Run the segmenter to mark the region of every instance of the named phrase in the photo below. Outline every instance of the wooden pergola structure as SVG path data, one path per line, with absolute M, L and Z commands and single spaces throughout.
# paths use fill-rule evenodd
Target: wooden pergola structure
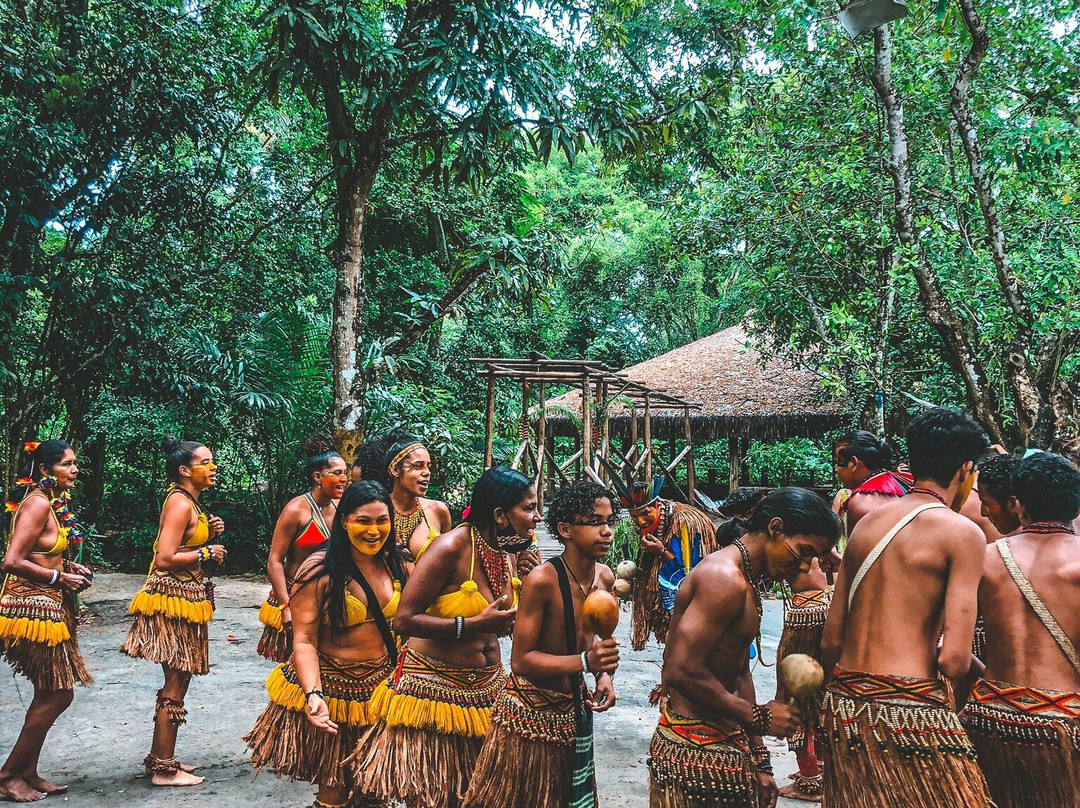
M 520 384 L 522 397 L 519 444 L 511 466 L 532 477 L 542 506 L 547 483 L 557 478 L 564 483 L 586 476 L 604 485 L 608 477 L 600 457 L 621 473 L 633 477 L 653 478 L 654 466 L 652 410 L 682 411 L 686 446 L 668 463 L 659 462 L 665 476 L 678 488 L 674 470 L 685 461 L 687 472 L 686 501 L 694 502 L 695 482 L 691 412 L 700 408 L 695 402 L 629 378 L 602 362 L 586 360 L 560 360 L 533 353 L 527 359 L 471 358 L 476 371 L 487 383 L 485 450 L 485 469 L 493 465 L 493 450 L 496 382 L 502 378 Z M 569 459 L 560 464 L 554 456 L 554 432 L 547 430 L 548 386 L 571 387 L 579 393 L 581 414 L 579 448 Z M 634 419 L 627 447 L 620 450 L 611 440 L 611 404 L 616 401 L 642 412 L 642 446 L 639 450 L 638 419 Z M 534 389 L 536 394 L 535 427 L 533 431 L 530 409 Z

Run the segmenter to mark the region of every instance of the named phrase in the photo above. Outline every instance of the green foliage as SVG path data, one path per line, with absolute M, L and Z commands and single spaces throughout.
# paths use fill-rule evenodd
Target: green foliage
M 640 536 L 629 518 L 625 514 L 616 527 L 612 545 L 604 561 L 613 570 L 624 560 L 637 561 L 640 544 Z

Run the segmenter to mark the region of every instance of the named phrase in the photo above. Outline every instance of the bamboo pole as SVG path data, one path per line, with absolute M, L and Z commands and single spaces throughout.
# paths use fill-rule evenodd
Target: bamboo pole
M 610 461 L 610 420 L 608 396 L 609 387 L 607 381 L 602 381 L 600 387 L 601 405 L 601 451 L 604 459 Z M 608 476 L 606 469 L 601 467 L 600 471 L 600 475 L 606 484 Z
M 493 441 L 495 406 L 495 376 L 493 372 L 489 370 L 487 384 L 486 421 L 485 444 L 485 458 L 484 465 L 485 469 L 492 467 L 493 463 Z
M 583 467 L 592 468 L 592 433 L 591 382 L 588 372 L 582 376 L 582 457 Z
M 544 478 L 544 468 L 546 441 L 546 397 L 545 382 L 540 382 L 538 386 L 539 408 L 537 431 L 537 442 L 535 487 L 538 500 L 538 510 L 543 513 L 545 491 Z

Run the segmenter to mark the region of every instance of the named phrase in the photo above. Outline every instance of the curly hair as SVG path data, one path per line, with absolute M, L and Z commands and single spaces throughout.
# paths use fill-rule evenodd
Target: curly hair
M 995 452 L 987 456 L 978 463 L 978 487 L 999 503 L 1005 503 L 1013 494 L 1011 487 L 1011 477 L 1022 459 L 1020 455 L 1012 454 L 999 454 Z
M 1072 522 L 1080 511 L 1080 472 L 1062 456 L 1040 451 L 1022 460 L 1013 472 L 1011 478 L 1012 493 L 1026 510 L 1030 519 L 1034 521 L 1051 521 Z
M 549 506 L 545 519 L 547 525 L 552 536 L 562 541 L 558 528 L 559 523 L 571 523 L 577 518 L 594 515 L 596 500 L 607 499 L 611 504 L 613 516 L 617 516 L 621 509 L 618 499 L 608 489 L 596 483 L 583 481 L 568 484 L 557 491 Z

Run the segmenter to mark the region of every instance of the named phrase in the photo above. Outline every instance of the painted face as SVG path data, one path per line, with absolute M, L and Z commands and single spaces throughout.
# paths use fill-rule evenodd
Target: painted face
M 56 488 L 62 491 L 68 490 L 74 486 L 79 471 L 76 456 L 73 450 L 67 449 L 60 460 L 46 471 L 56 480 Z
M 190 466 L 180 466 L 180 474 L 184 475 L 184 469 L 188 470 L 188 477 L 197 489 L 202 490 L 214 486 L 216 482 L 216 471 L 218 467 L 213 461 L 213 454 L 208 448 L 203 446 L 194 451 Z
M 651 534 L 659 527 L 661 511 L 658 500 L 652 503 L 640 508 L 634 509 L 629 512 L 631 519 L 641 534 Z
M 964 464 L 969 469 L 950 507 L 954 511 L 959 513 L 970 495 L 976 480 L 976 475 L 972 467 L 973 464 Z
M 981 515 L 992 523 L 997 531 L 1003 535 L 1008 535 L 1021 526 L 1017 510 L 1015 497 L 1009 497 L 1004 504 L 988 492 L 980 488 L 978 494 L 981 504 Z
M 844 458 L 845 450 L 850 450 L 849 446 L 843 444 L 834 448 L 833 453 L 833 464 L 837 479 L 844 488 L 854 489 L 863 481 L 858 479 L 855 469 L 858 461 L 853 457 L 849 457 L 846 461 Z
M 425 496 L 430 483 L 432 472 L 432 463 L 430 455 L 427 449 L 423 447 L 418 447 L 401 462 L 399 468 L 393 471 L 394 484 L 413 496 Z
M 535 490 L 530 486 L 521 501 L 507 512 L 501 508 L 495 508 L 495 539 L 499 548 L 511 553 L 516 553 L 529 548 L 535 540 L 535 528 L 541 519 L 537 506 L 538 502 Z
M 348 473 L 343 459 L 335 457 L 330 460 L 326 468 L 318 472 L 314 476 L 317 486 L 332 499 L 340 499 L 348 482 Z
M 782 524 L 778 527 L 769 526 L 770 540 L 766 546 L 766 556 L 767 574 L 773 580 L 791 582 L 800 575 L 810 571 L 813 560 L 827 554 L 829 547 L 828 541 L 822 537 L 801 534 L 792 536 L 783 531 Z
M 559 523 L 559 532 L 565 543 L 574 545 L 585 555 L 597 561 L 603 560 L 610 550 L 618 517 L 614 515 L 611 501 L 606 498 L 598 498 L 593 504 L 593 510 L 591 514 L 579 515 L 570 522 Z
M 361 506 L 353 513 L 343 519 L 343 524 L 348 534 L 351 545 L 359 552 L 368 556 L 374 556 L 381 551 L 389 536 L 391 527 L 389 511 L 384 503 L 376 501 Z

